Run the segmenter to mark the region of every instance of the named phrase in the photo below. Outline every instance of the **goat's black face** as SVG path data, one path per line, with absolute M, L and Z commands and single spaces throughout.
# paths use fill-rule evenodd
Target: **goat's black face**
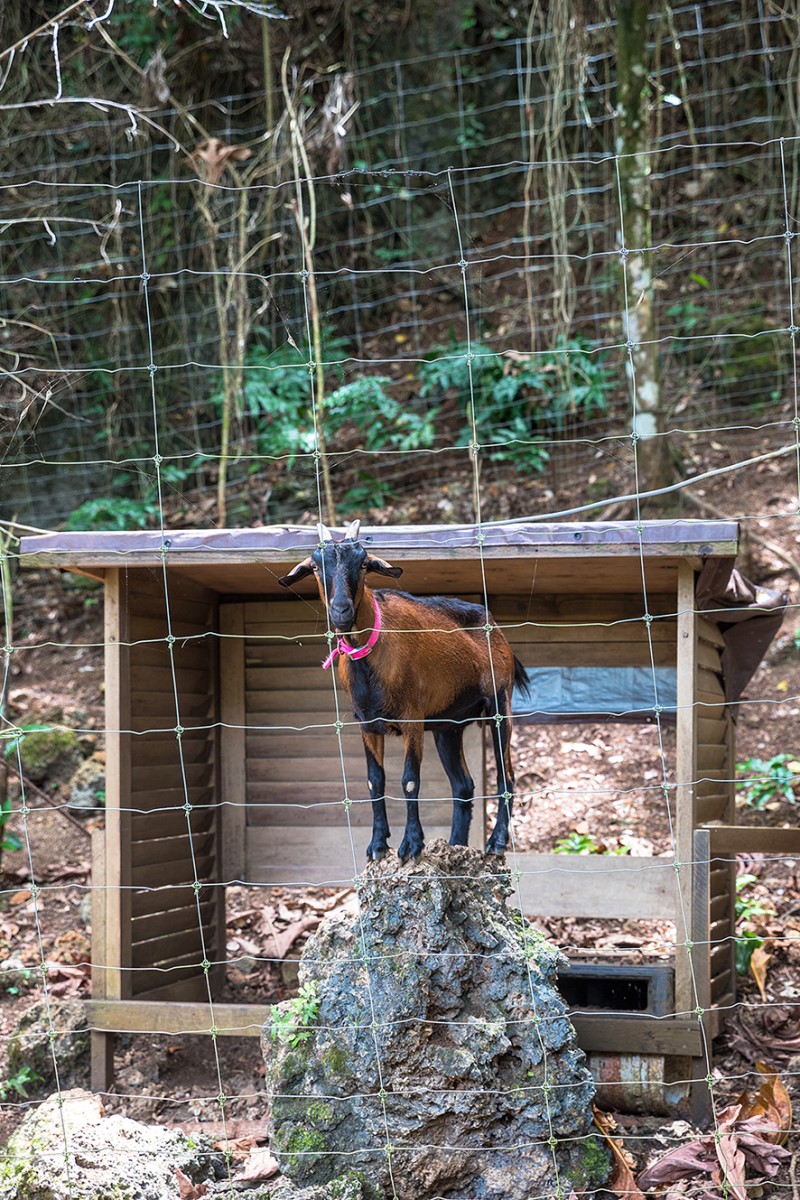
M 288 575 L 278 581 L 286 587 L 313 573 L 316 578 L 321 597 L 326 605 L 332 629 L 338 634 L 348 634 L 353 630 L 359 605 L 362 599 L 364 580 L 369 571 L 397 578 L 402 574 L 402 568 L 392 566 L 383 560 L 373 557 L 354 538 L 346 538 L 340 541 L 327 540 Z
M 322 597 L 326 603 L 332 628 L 338 634 L 346 634 L 352 631 L 355 622 L 356 612 L 362 595 L 364 578 L 369 566 L 369 556 L 357 541 L 344 540 L 339 542 L 326 542 L 323 549 L 315 551 L 311 556 Z

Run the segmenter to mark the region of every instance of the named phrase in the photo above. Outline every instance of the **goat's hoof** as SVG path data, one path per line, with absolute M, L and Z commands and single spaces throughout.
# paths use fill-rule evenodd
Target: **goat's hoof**
M 377 845 L 370 844 L 367 850 L 367 862 L 379 862 L 388 854 L 388 846 L 385 842 Z
M 424 847 L 424 842 L 407 839 L 405 837 L 398 850 L 398 856 L 402 864 L 407 863 L 412 858 L 416 864 L 418 862 L 422 854 Z
M 506 854 L 507 843 L 491 837 L 486 847 L 485 854 L 485 859 L 494 856 L 499 858 Z

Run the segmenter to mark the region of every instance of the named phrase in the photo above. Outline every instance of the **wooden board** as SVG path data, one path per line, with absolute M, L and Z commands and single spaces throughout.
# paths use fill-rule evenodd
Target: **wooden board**
M 214 1003 L 213 1015 L 208 1003 L 167 1002 L 141 999 L 136 1004 L 95 999 L 86 1003 L 90 1029 L 111 1032 L 136 1032 L 171 1035 L 190 1034 L 211 1036 L 212 1023 L 218 1036 L 260 1037 L 263 1027 L 270 1018 L 269 1005 Z M 586 1052 L 619 1052 L 641 1054 L 700 1056 L 703 1044 L 698 1020 L 575 1014 L 571 1018 L 576 1031 L 579 1046 Z

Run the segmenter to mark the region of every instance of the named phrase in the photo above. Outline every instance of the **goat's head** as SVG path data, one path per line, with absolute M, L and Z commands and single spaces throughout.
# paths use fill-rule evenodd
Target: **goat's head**
M 320 547 L 278 582 L 287 588 L 311 574 L 315 576 L 321 597 L 327 608 L 332 629 L 338 634 L 346 634 L 352 631 L 363 594 L 366 575 L 371 572 L 398 578 L 403 570 L 369 554 L 358 542 L 360 521 L 356 520 L 349 527 L 341 540 L 335 542 L 329 530 L 319 525 Z

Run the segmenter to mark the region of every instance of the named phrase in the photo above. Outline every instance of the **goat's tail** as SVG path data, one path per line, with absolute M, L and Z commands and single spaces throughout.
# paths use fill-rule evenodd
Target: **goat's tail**
M 514 689 L 530 699 L 531 696 L 531 684 L 526 669 L 518 658 L 514 656 Z

